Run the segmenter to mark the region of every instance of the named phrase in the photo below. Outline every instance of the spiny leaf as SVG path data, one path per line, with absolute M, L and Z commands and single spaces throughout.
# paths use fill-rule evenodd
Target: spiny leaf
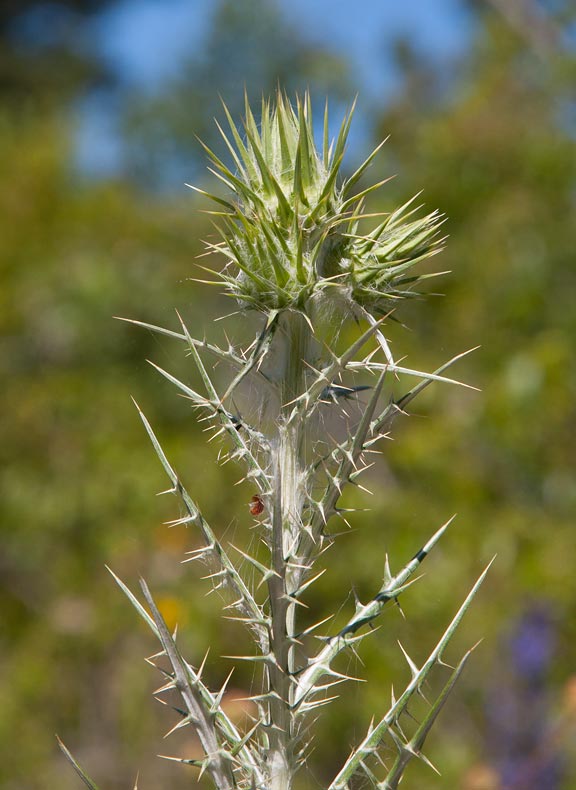
M 493 561 L 493 559 L 481 574 L 439 641 L 417 673 L 411 680 L 404 691 L 377 725 L 373 726 L 363 741 L 349 756 L 336 777 L 330 785 L 328 790 L 346 790 L 352 777 L 359 769 L 361 761 L 371 753 L 375 753 L 386 733 L 392 734 L 391 726 L 396 723 L 401 714 L 406 712 L 408 704 L 413 695 L 418 692 L 429 674 L 433 666 L 442 661 L 443 652 L 484 580 Z
M 400 750 L 394 764 L 390 770 L 381 786 L 383 790 L 396 790 L 403 775 L 407 764 L 415 757 L 423 760 L 434 770 L 439 773 L 429 760 L 422 755 L 421 750 L 427 736 L 460 676 L 472 651 L 468 650 L 451 674 L 440 693 L 431 706 L 417 730 L 405 747 Z
M 212 716 L 196 684 L 190 683 L 187 667 L 155 603 L 145 582 L 141 579 L 141 586 L 144 596 L 153 616 L 161 643 L 173 669 L 175 674 L 176 685 L 189 713 L 191 722 L 195 728 L 207 757 L 207 766 L 217 786 L 227 790 L 233 790 L 235 784 L 230 762 L 222 758 L 223 751 L 216 732 Z
M 415 555 L 395 577 L 386 578 L 383 586 L 370 602 L 364 605 L 359 604 L 354 614 L 347 623 L 334 637 L 328 638 L 327 643 L 315 657 L 311 658 L 308 666 L 299 676 L 297 680 L 297 686 L 294 696 L 294 704 L 296 708 L 310 694 L 318 682 L 329 670 L 332 663 L 339 654 L 350 645 L 354 636 L 362 627 L 372 623 L 379 615 L 388 601 L 395 600 L 406 588 L 406 583 L 435 545 L 451 523 L 454 517 L 447 521 Z
M 92 790 L 98 790 L 98 786 L 85 774 L 83 770 L 70 752 L 58 736 L 56 736 L 59 747 L 68 761 L 70 762 L 74 769 L 85 785 Z

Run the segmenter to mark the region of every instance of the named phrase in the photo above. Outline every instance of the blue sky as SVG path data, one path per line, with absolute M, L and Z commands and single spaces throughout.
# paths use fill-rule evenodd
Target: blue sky
M 392 62 L 386 55 L 391 41 L 403 34 L 420 51 L 432 58 L 449 59 L 462 53 L 469 44 L 472 22 L 462 0 L 335 0 L 276 0 L 282 15 L 306 42 L 323 46 L 346 58 L 352 66 L 352 75 L 360 94 L 360 117 L 363 104 L 377 98 L 379 104 L 394 92 L 397 82 Z M 200 48 L 218 0 L 120 0 L 100 16 L 95 25 L 93 45 L 128 89 L 152 94 L 178 75 L 182 63 Z M 78 161 L 84 171 L 95 175 L 113 173 L 121 164 L 122 148 L 115 127 L 114 97 L 94 94 L 83 104 L 79 119 Z
M 383 61 L 384 45 L 400 34 L 407 36 L 419 49 L 433 56 L 450 57 L 461 52 L 468 45 L 471 22 L 463 2 L 458 0 L 358 0 L 354 3 L 344 0 L 277 0 L 277 4 L 287 21 L 295 27 L 304 39 L 321 44 L 347 56 L 353 64 L 363 87 L 378 91 L 390 85 L 389 65 Z M 177 74 L 180 65 L 194 47 L 200 47 L 217 0 L 122 0 L 101 16 L 96 33 L 97 45 L 112 67 L 123 75 L 127 82 L 152 90 Z

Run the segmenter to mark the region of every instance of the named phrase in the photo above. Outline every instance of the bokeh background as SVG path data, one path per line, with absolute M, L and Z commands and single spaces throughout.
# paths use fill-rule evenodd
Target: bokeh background
M 190 756 L 198 748 L 188 734 L 161 740 L 174 718 L 149 696 L 160 680 L 143 660 L 156 646 L 104 568 L 106 563 L 134 588 L 144 574 L 170 623 L 179 622 L 187 654 L 198 663 L 211 644 L 208 681 L 219 684 L 232 664 L 217 656 L 238 652 L 243 637 L 238 627 L 219 618 L 219 605 L 196 568 L 179 562 L 197 543 L 193 532 L 161 524 L 178 515 L 176 502 L 154 496 L 166 483 L 128 396 L 137 397 L 190 489 L 219 533 L 240 546 L 251 540 L 250 486 L 235 486 L 239 471 L 215 464 L 217 448 L 208 445 L 188 405 L 144 362 L 147 357 L 193 381 L 194 374 L 175 342 L 112 320 L 116 314 L 176 328 L 175 306 L 195 333 L 219 340 L 235 326 L 212 321 L 231 308 L 213 289 L 190 282 L 211 223 L 185 181 L 211 185 L 196 135 L 217 146 L 213 116 L 221 118 L 220 94 L 239 118 L 244 87 L 253 99 L 282 86 L 290 93 L 309 87 L 319 110 L 328 94 L 335 124 L 358 91 L 360 99 L 347 159 L 350 169 L 385 135 L 392 136 L 369 174 L 372 180 L 398 174 L 371 205 L 381 211 L 422 191 L 425 204 L 448 214 L 449 245 L 437 264 L 452 273 L 441 281 L 442 296 L 408 304 L 401 316 L 408 328 L 393 328 L 394 349 L 422 369 L 432 369 L 460 351 L 482 344 L 456 371 L 483 392 L 431 388 L 401 424 L 369 481 L 374 496 L 355 494 L 349 501 L 370 508 L 329 553 L 329 569 L 310 602 L 311 616 L 349 611 L 351 585 L 363 600 L 377 589 L 387 551 L 396 569 L 455 511 L 459 516 L 403 603 L 405 619 L 391 609 L 362 654 L 364 668 L 351 658 L 347 668 L 371 678 L 368 684 L 349 686 L 320 722 L 306 787 L 323 787 L 357 739 L 408 675 L 395 640 L 421 661 L 484 565 L 497 552 L 497 562 L 451 649 L 453 658 L 484 636 L 426 749 L 442 776 L 415 765 L 405 779 L 406 788 L 480 790 L 569 790 L 576 786 L 576 477 L 575 254 L 576 10 L 571 0 L 406 0 L 402 3 L 373 0 L 107 0 L 4 0 L 0 9 L 0 346 L 0 530 L 0 786 L 5 790 L 74 789 L 80 783 L 55 746 L 57 732 L 104 790 L 131 788 L 139 771 L 139 789 L 184 788 L 196 783 L 195 769 L 157 759 L 157 753 Z M 227 705 L 242 717 L 252 678 L 242 667 L 235 673 Z

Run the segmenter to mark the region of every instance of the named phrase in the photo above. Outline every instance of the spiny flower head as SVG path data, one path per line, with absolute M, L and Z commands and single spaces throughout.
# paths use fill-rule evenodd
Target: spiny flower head
M 324 114 L 323 144 L 320 151 L 314 139 L 310 97 L 297 98 L 296 107 L 279 91 L 273 104 L 263 99 L 259 127 L 246 100 L 244 131 L 240 132 L 224 105 L 230 133 L 218 126 L 234 164 L 232 170 L 207 147 L 203 146 L 215 167 L 209 169 L 228 186 L 233 198 L 229 200 L 199 190 L 219 204 L 221 242 L 207 244 L 209 251 L 223 254 L 228 262 L 219 276 L 227 291 L 245 306 L 266 311 L 290 308 L 304 311 L 311 297 L 352 301 L 373 313 L 388 312 L 393 301 L 415 295 L 412 286 L 426 275 L 412 275 L 408 270 L 421 260 L 438 252 L 443 244 L 438 232 L 443 218 L 435 211 L 423 217 L 414 218 L 413 198 L 400 208 L 380 216 L 377 226 L 367 233 L 359 233 L 361 221 L 369 216 L 364 213 L 364 198 L 389 179 L 355 193 L 354 189 L 380 149 L 382 142 L 350 177 L 341 179 L 341 169 L 354 108 L 345 116 L 335 141 L 329 141 L 327 105 Z

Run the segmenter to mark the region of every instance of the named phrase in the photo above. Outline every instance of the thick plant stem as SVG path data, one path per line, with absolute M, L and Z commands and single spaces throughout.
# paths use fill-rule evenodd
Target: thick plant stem
M 285 342 L 285 350 L 284 369 L 281 382 L 282 398 L 282 409 L 285 416 L 289 414 L 288 404 L 305 391 L 305 375 L 312 348 L 312 331 L 310 325 L 302 313 L 295 311 L 284 311 L 281 317 L 281 326 Z
M 277 462 L 281 495 L 283 560 L 287 562 L 295 557 L 298 540 L 301 534 L 301 515 L 305 494 L 306 466 L 304 455 L 305 426 L 302 420 L 289 420 L 292 402 L 306 391 L 306 374 L 311 370 L 312 330 L 301 313 L 292 312 L 287 314 L 285 325 L 285 359 L 281 390 L 282 401 L 278 435 L 277 454 Z
M 271 549 L 274 574 L 269 583 L 272 637 L 272 660 L 269 676 L 272 695 L 270 708 L 271 720 L 270 753 L 269 758 L 271 790 L 289 790 L 295 770 L 293 748 L 295 734 L 292 707 L 295 631 L 295 608 L 293 583 L 290 565 L 294 563 L 298 538 L 301 531 L 300 516 L 304 499 L 305 470 L 303 454 L 303 432 L 301 422 L 287 422 L 286 418 L 290 411 L 290 403 L 304 391 L 308 358 L 311 346 L 311 329 L 301 315 L 294 312 L 286 315 L 283 325 L 285 346 L 283 363 L 281 414 L 274 457 L 273 484 L 272 543 Z

